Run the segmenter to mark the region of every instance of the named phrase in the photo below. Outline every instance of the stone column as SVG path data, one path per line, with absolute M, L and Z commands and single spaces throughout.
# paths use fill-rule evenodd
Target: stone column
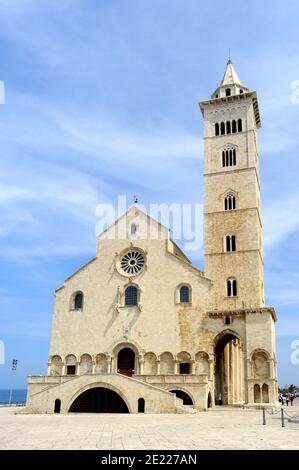
M 160 375 L 160 371 L 161 367 L 159 366 L 161 366 L 160 361 L 160 359 L 158 359 L 156 360 L 157 368 L 157 375 Z
M 229 376 L 230 368 L 230 360 L 229 349 L 229 345 L 227 344 L 224 349 L 223 351 L 224 363 L 224 376 L 223 380 L 224 386 L 224 395 L 223 400 L 225 404 L 225 401 L 228 405 L 230 402 L 229 390 L 230 388 L 230 374 Z
M 92 360 L 92 374 L 95 374 L 96 364 L 96 360 L 94 360 L 96 359 Z
M 175 375 L 179 374 L 179 362 L 175 357 L 174 368 L 174 374 L 177 374 Z
M 47 374 L 48 376 L 51 375 L 51 362 L 49 359 L 48 364 Z
M 139 374 L 142 375 L 144 374 L 144 356 L 139 356 Z
M 74 375 L 80 375 L 80 363 L 78 360 L 76 363 L 76 374 Z
M 194 375 L 195 375 L 196 371 L 195 368 L 196 370 L 196 364 L 195 360 L 192 360 L 191 363 L 191 374 Z
M 108 355 L 106 356 L 107 366 L 107 373 L 110 374 L 117 371 L 115 367 L 115 357 L 113 356 Z
M 62 363 L 62 375 L 66 375 L 67 371 L 66 368 L 66 364 L 64 360 Z
M 209 377 L 208 375 L 209 380 L 213 380 L 214 370 L 214 359 L 210 359 L 208 360 L 209 366 Z

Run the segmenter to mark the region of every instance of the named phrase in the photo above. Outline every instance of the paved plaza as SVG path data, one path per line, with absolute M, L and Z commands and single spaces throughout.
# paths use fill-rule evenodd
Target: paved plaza
M 285 421 L 285 429 L 281 427 L 280 413 L 271 416 L 267 415 L 267 426 L 262 426 L 262 410 L 249 410 L 221 407 L 195 414 L 158 415 L 130 414 L 78 414 L 56 415 L 28 415 L 20 413 L 21 408 L 13 407 L 0 407 L 0 449 L 104 449 L 145 450 L 156 449 L 160 450 L 199 449 L 299 449 L 299 417 L 292 422 Z M 287 412 L 294 416 L 299 414 L 299 398 L 293 407 L 286 408 Z

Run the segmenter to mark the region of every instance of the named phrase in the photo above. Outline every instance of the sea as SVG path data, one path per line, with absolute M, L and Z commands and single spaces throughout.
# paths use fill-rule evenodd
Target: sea
M 25 404 L 26 402 L 27 389 L 14 389 L 12 392 L 12 396 L 11 403 L 14 404 Z M 9 402 L 10 390 L 8 389 L 0 389 L 0 405 L 8 404 Z

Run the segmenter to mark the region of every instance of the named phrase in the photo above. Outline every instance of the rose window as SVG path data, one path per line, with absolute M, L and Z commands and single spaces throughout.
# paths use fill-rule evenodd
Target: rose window
M 143 254 L 141 252 L 132 250 L 122 256 L 120 263 L 121 268 L 123 272 L 129 275 L 136 275 L 141 271 L 142 271 L 145 265 L 145 258 Z

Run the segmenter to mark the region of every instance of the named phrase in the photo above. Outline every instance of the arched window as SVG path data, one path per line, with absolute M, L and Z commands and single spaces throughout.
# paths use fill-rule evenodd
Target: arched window
M 233 163 L 232 163 L 235 167 L 236 163 L 236 149 L 233 149 Z
M 232 89 L 228 88 L 226 90 L 226 96 L 231 96 L 231 90 Z
M 231 278 L 227 280 L 227 296 L 229 297 L 233 297 L 237 296 L 237 280 L 232 278 Z
M 240 94 L 243 94 L 243 90 L 241 88 L 240 90 Z
M 227 235 L 226 238 L 226 250 L 227 252 L 231 252 L 236 251 L 236 239 L 235 235 Z
M 221 135 L 225 135 L 225 123 L 223 122 L 222 121 L 220 125 Z
M 219 124 L 217 123 L 215 123 L 215 135 L 218 136 L 219 134 Z
M 234 119 L 232 122 L 232 133 L 236 133 L 237 131 L 237 127 L 236 122 Z
M 131 224 L 131 235 L 135 235 L 137 231 L 137 228 L 136 224 L 132 223 L 134 224 Z
M 226 316 L 225 319 L 225 325 L 230 325 L 231 323 L 231 318 L 228 316 Z
M 238 119 L 238 132 L 242 132 L 242 119 Z
M 231 133 L 231 125 L 230 121 L 227 121 L 226 124 L 226 133 L 229 134 Z
M 224 209 L 227 210 L 232 210 L 236 209 L 236 199 L 234 195 L 233 194 L 229 194 L 225 197 L 224 202 Z
M 236 164 L 236 149 L 229 145 L 222 151 L 222 166 L 225 167 L 235 166 Z
M 74 299 L 74 309 L 77 310 L 82 309 L 83 307 L 83 295 L 80 291 L 80 293 L 75 294 Z
M 190 290 L 188 286 L 182 286 L 180 289 L 180 303 L 189 303 L 190 301 Z
M 128 286 L 125 291 L 125 306 L 137 306 L 138 304 L 138 290 L 136 286 Z

